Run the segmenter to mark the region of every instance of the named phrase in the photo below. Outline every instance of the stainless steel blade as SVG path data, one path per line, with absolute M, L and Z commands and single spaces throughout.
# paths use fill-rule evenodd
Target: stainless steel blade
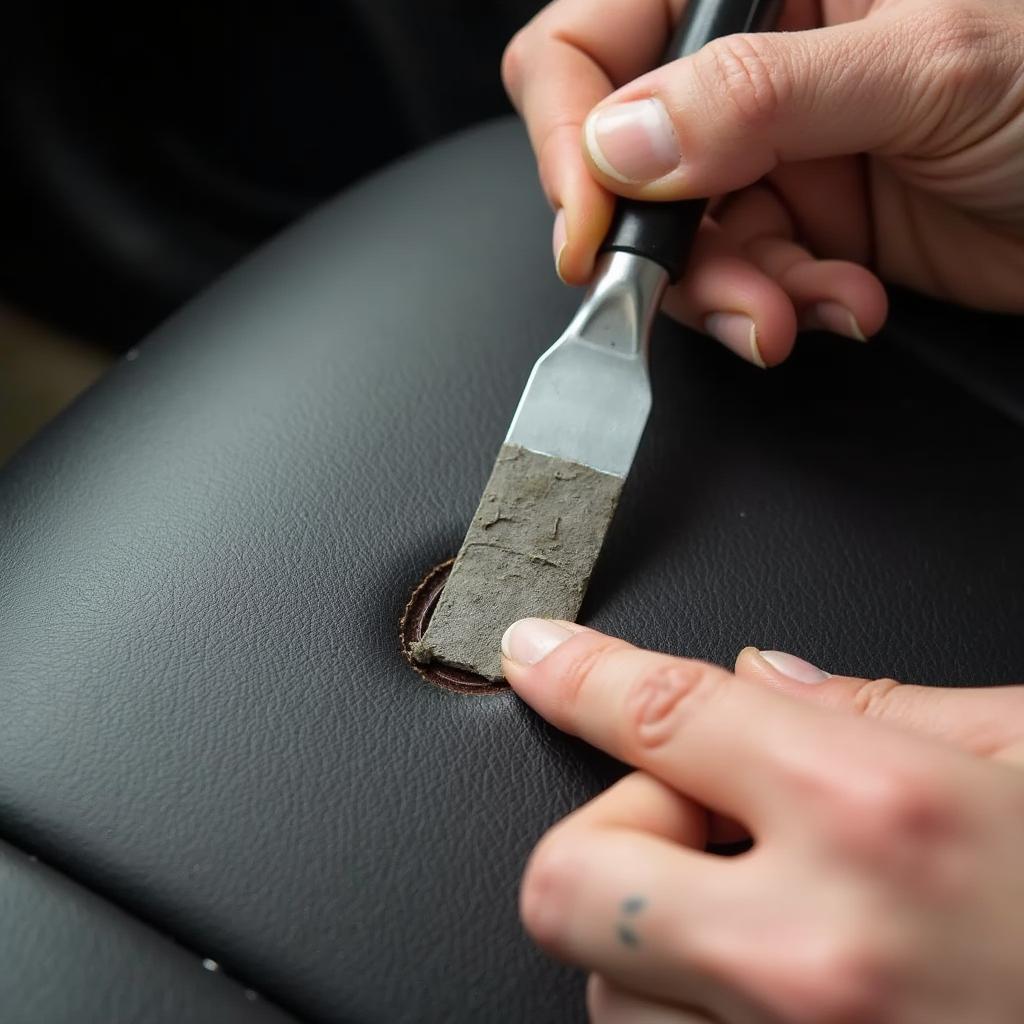
M 594 282 L 565 332 L 534 366 L 505 442 L 621 477 L 627 476 L 652 406 L 647 360 L 650 329 L 668 282 L 668 274 L 658 263 L 630 253 L 614 252 L 601 256 Z

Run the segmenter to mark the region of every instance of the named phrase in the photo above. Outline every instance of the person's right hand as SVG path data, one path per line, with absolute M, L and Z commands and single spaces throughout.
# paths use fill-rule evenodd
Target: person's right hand
M 798 328 L 822 327 L 859 338 L 881 329 L 887 302 L 879 278 L 960 303 L 1005 312 L 1024 312 L 1024 3 L 1012 0 L 786 0 L 780 33 L 720 38 L 695 55 L 635 78 L 656 62 L 670 34 L 665 0 L 555 0 L 511 41 L 502 64 L 506 87 L 527 124 L 546 194 L 557 212 L 553 241 L 559 275 L 577 285 L 591 277 L 596 251 L 609 226 L 615 193 L 653 201 L 731 194 L 704 223 L 686 279 L 668 294 L 666 310 L 690 325 L 704 329 L 751 362 L 774 365 L 790 354 Z M 676 20 L 685 0 L 668 0 Z
M 549 954 L 590 971 L 590 1020 L 596 1024 L 1020 1024 L 1024 1014 L 1024 687 L 963 691 L 833 676 L 786 653 L 744 650 L 734 671 L 644 650 L 572 623 L 527 618 L 512 625 L 502 639 L 503 672 L 516 693 L 549 722 L 639 769 L 553 827 L 534 849 L 523 880 L 519 907 L 526 930 Z M 744 825 L 755 839 L 749 851 L 728 859 L 705 851 L 709 828 L 718 814 Z

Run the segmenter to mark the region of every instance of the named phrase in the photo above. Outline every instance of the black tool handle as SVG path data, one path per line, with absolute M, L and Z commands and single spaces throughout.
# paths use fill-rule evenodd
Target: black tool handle
M 685 266 L 708 201 L 701 199 L 672 202 L 648 202 L 620 199 L 609 231 L 599 252 L 620 251 L 638 254 L 662 265 L 668 272 L 672 281 L 677 280 Z M 774 27 L 781 7 L 781 0 L 691 0 L 662 62 L 667 63 L 695 53 L 713 39 L 737 33 L 767 31 Z

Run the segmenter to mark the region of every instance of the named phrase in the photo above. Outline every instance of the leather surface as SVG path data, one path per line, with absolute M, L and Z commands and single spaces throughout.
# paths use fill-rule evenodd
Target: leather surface
M 563 328 L 579 296 L 559 286 L 549 266 L 550 220 L 520 128 L 502 122 L 460 137 L 377 176 L 285 235 L 157 333 L 7 468 L 0 491 L 0 830 L 298 1013 L 317 1021 L 563 1022 L 582 1019 L 582 978 L 535 953 L 516 922 L 516 887 L 528 851 L 545 828 L 616 775 L 618 767 L 544 726 L 509 694 L 469 698 L 430 687 L 402 661 L 395 629 L 407 596 L 426 570 L 457 550 L 534 359 Z M 1020 428 L 889 344 L 807 338 L 792 365 L 766 374 L 664 321 L 653 348 L 655 411 L 584 607 L 584 620 L 642 644 L 728 663 L 745 643 L 793 651 L 834 670 L 958 685 L 1010 681 L 1022 668 L 1024 460 Z
M 985 404 L 1024 425 L 1024 321 L 1019 317 L 989 313 L 983 314 L 932 301 L 909 292 L 898 292 L 897 297 L 899 316 L 890 326 L 887 335 L 889 340 L 910 352 L 925 365 L 955 381 Z
M 204 967 L 201 960 L 65 878 L 5 844 L 0 844 L 0 1018 L 7 1024 L 248 1024 L 287 1024 L 294 1019 L 263 1002 L 256 993 Z

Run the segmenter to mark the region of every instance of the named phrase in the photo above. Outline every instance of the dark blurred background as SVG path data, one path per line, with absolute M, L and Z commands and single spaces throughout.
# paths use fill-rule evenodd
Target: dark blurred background
M 267 237 L 374 168 L 460 128 L 510 110 L 499 80 L 500 55 L 508 38 L 542 6 L 541 0 L 260 0 L 183 0 L 132 5 L 101 0 L 37 0 L 3 6 L 0 42 L 0 463 L 93 380 L 122 352 Z
M 133 5 L 71 0 L 38 0 L 6 9 L 0 90 L 2 299 L 63 330 L 114 349 L 127 347 L 262 240 L 325 198 L 383 163 L 459 128 L 508 110 L 498 73 L 503 44 L 541 5 L 538 0 L 296 0 L 287 3 L 198 0 Z
M 125 350 L 258 244 L 306 211 L 384 163 L 456 130 L 510 110 L 498 74 L 506 40 L 542 6 L 542 0 L 183 0 L 132 5 L 101 0 L 34 0 L 2 6 L 0 37 L 0 463 Z M 895 316 L 888 336 L 914 349 L 920 359 L 1024 422 L 1024 348 L 1019 343 L 1021 318 L 984 328 L 977 315 L 959 323 L 948 309 L 931 314 L 902 299 L 910 315 Z

